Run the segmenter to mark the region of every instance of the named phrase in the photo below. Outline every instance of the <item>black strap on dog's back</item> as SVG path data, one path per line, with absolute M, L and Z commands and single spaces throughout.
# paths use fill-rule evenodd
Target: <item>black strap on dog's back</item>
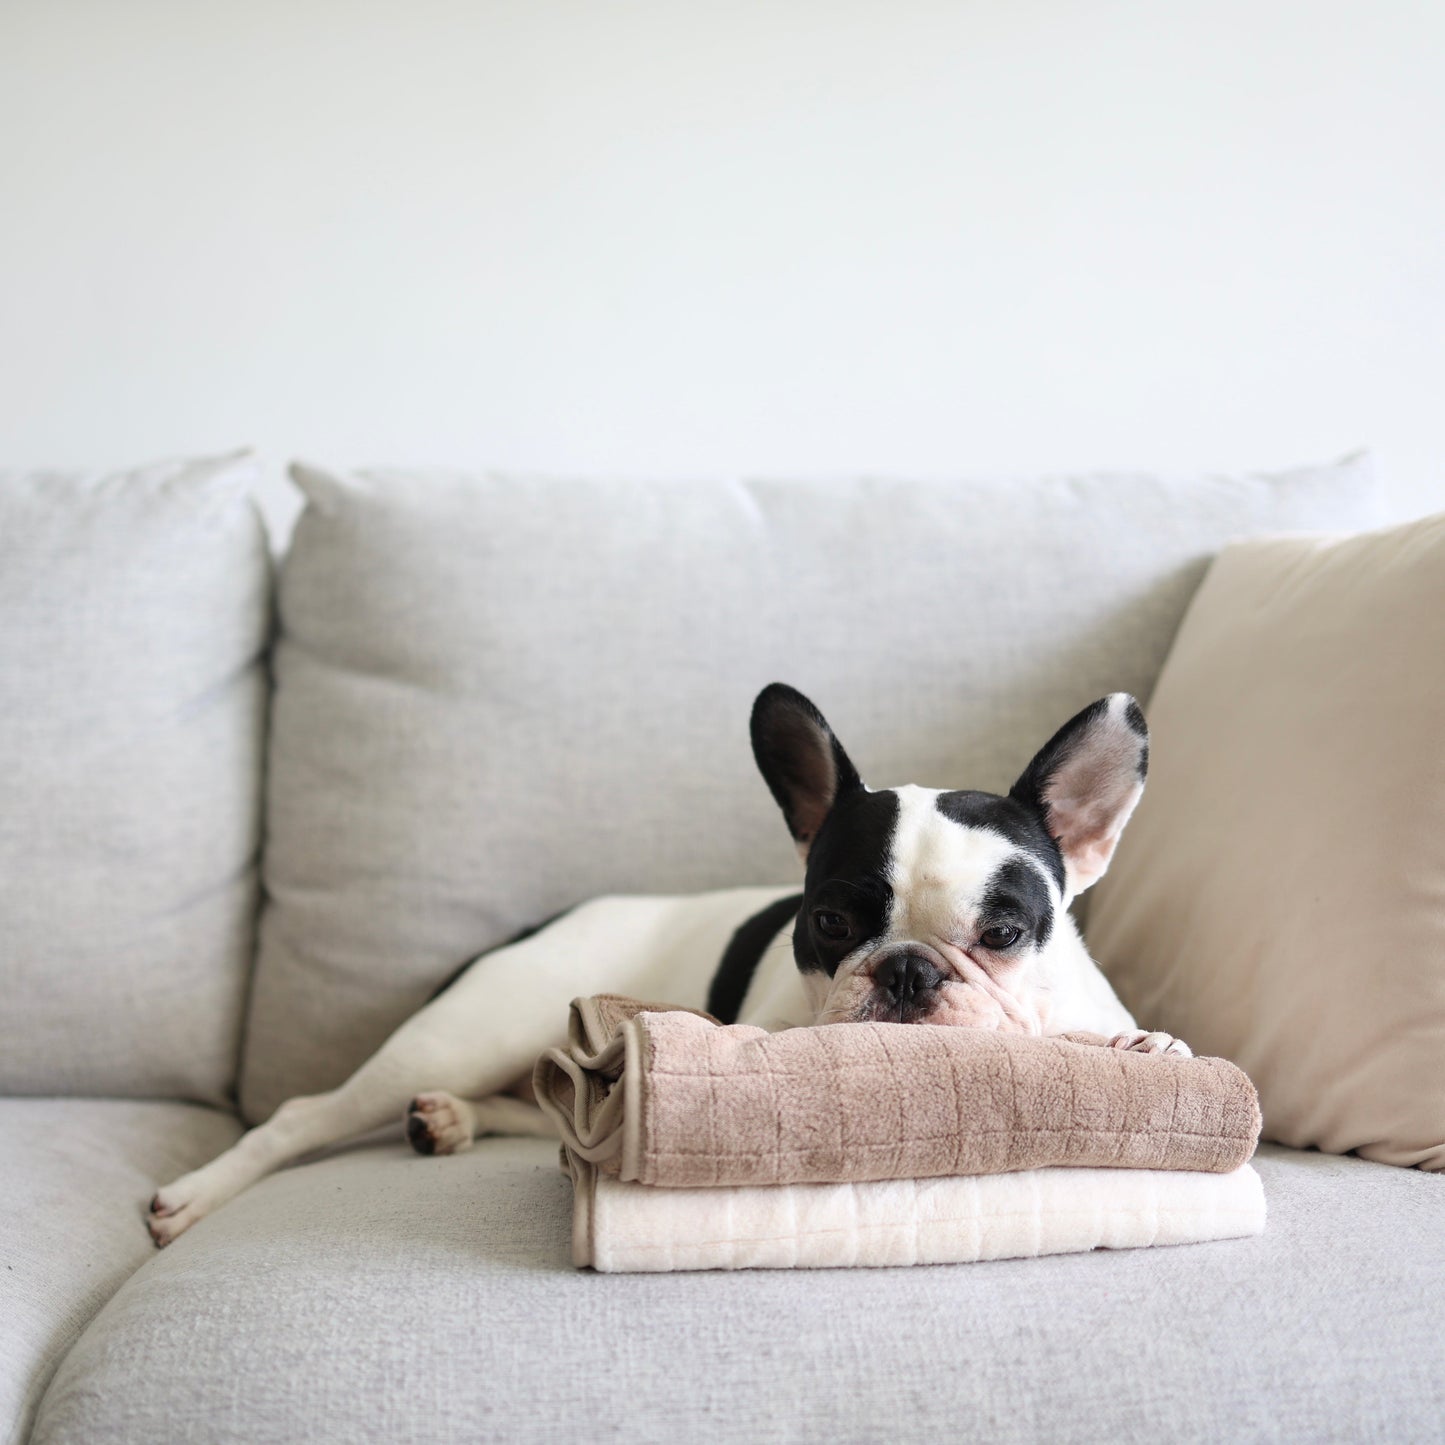
M 707 1010 L 725 1024 L 735 1023 L 761 957 L 780 931 L 794 919 L 800 909 L 804 895 L 800 893 L 780 899 L 747 920 L 736 930 L 723 955 L 708 994 Z

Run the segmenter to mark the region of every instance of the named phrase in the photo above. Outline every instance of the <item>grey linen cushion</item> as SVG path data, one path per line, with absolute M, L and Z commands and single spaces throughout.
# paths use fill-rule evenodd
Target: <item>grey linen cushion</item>
M 232 1095 L 253 939 L 266 685 L 261 659 L 270 620 L 270 559 L 260 520 L 248 497 L 250 462 L 232 456 L 109 474 L 0 473 L 0 899 L 0 1093 L 181 1097 L 217 1103 Z
M 234 1116 L 198 1106 L 160 1101 L 0 1099 L 0 1270 L 0 1442 L 25 1441 L 34 1409 L 58 1361 L 113 1292 L 156 1252 L 142 1222 L 145 1203 L 157 1186 L 195 1167 L 236 1141 L 241 1127 Z
M 1150 476 L 1080 476 L 1028 482 L 628 483 L 295 468 L 307 501 L 282 572 L 261 943 L 242 1081 L 243 1107 L 256 1120 L 286 1097 L 336 1085 L 467 958 L 591 895 L 789 882 L 799 873 L 785 830 L 749 756 L 746 721 L 754 694 L 774 678 L 802 687 L 829 716 L 868 783 L 1005 788 L 1058 725 L 1093 698 L 1121 688 L 1146 696 L 1209 557 L 1231 536 L 1304 527 L 1354 528 L 1375 518 L 1366 465 L 1360 460 L 1284 474 L 1171 481 Z
M 403 1143 L 363 1147 L 269 1177 L 199 1224 L 127 1282 L 64 1361 L 39 1413 L 34 1445 L 90 1445 L 99 1441 L 186 1441 L 190 1445 L 267 1445 L 298 1441 L 475 1442 L 877 1441 L 1146 1442 L 1437 1440 L 1444 1412 L 1445 1178 L 1368 1162 L 1267 1147 L 1256 1157 L 1271 1215 L 1264 1235 L 1246 1240 L 939 1267 L 602 1276 L 570 1267 L 571 1187 L 546 1141 L 486 1140 L 456 1158 L 417 1159 Z

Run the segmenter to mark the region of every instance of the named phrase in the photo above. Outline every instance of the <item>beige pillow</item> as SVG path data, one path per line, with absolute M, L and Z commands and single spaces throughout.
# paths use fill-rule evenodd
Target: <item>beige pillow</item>
M 1445 1169 L 1445 514 L 1396 528 L 1339 539 L 1284 538 L 1236 543 L 1218 557 L 1185 618 L 1148 709 L 1153 744 L 1149 788 L 1091 905 L 1089 941 L 1141 1026 L 1175 1032 L 1201 1053 L 1223 1055 L 1244 1067 L 1259 1088 L 1266 1138 L 1404 1165 Z

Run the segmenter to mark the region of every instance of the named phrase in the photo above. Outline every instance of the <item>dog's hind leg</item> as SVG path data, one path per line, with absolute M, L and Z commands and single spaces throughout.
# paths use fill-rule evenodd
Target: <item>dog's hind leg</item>
M 306 1154 L 398 1120 L 422 1091 L 444 1092 L 461 1100 L 481 1100 L 494 1114 L 495 1096 L 519 1078 L 546 1047 L 563 1042 L 569 1002 L 576 993 L 594 992 L 617 979 L 619 965 L 648 954 L 637 938 L 638 928 L 607 928 L 612 911 L 594 902 L 539 934 L 481 957 L 446 990 L 409 1019 L 346 1082 L 328 1093 L 290 1099 L 217 1159 L 161 1188 L 151 1201 L 146 1224 L 157 1246 L 163 1246 L 260 1178 Z M 635 966 L 621 970 L 625 987 Z
M 482 956 L 446 990 L 409 1019 L 345 1083 L 327 1094 L 291 1099 L 220 1158 L 162 1188 L 152 1200 L 147 1227 L 161 1246 L 264 1175 L 313 1151 L 399 1119 L 425 1090 L 471 1103 L 473 1132 L 538 1133 L 541 1112 L 497 1096 L 528 1072 L 543 1049 L 564 1043 L 570 1001 L 576 996 L 614 990 L 695 1007 L 702 1007 L 712 969 L 739 919 L 779 890 L 751 889 L 687 898 L 598 899 L 578 907 L 535 935 Z

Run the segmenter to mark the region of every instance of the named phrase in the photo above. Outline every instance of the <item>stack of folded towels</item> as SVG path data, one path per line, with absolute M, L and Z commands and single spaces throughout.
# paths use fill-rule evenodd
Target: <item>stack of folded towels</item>
M 573 1002 L 567 1046 L 544 1053 L 533 1077 L 538 1102 L 562 1129 L 564 1165 L 575 1184 L 573 1251 L 576 1264 L 611 1271 L 944 1263 L 1232 1238 L 1261 1233 L 1266 1210 L 1260 1180 L 1249 1164 L 1260 1130 L 1258 1099 L 1246 1075 L 1223 1059 L 1141 1055 L 1106 1047 L 1099 1036 L 1034 1037 L 928 1025 L 841 1024 L 771 1033 L 688 1011 L 600 995 Z

